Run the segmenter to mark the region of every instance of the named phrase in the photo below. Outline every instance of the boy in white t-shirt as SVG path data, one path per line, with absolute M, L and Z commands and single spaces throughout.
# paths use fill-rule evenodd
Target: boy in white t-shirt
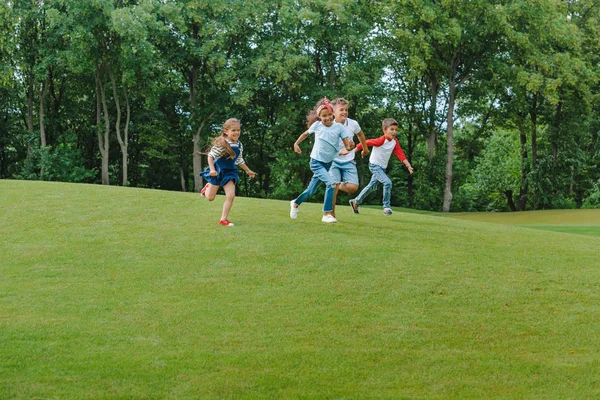
M 370 192 L 375 186 L 377 182 L 383 183 L 383 211 L 384 215 L 391 215 L 392 211 L 390 207 L 390 203 L 392 182 L 386 174 L 385 171 L 392 153 L 405 165 L 411 175 L 414 171 L 407 159 L 396 137 L 398 126 L 398 122 L 391 118 L 385 118 L 382 123 L 382 127 L 384 135 L 376 139 L 370 139 L 366 141 L 367 145 L 373 147 L 369 161 L 369 168 L 373 175 L 369 183 L 360 193 L 355 199 L 351 199 L 349 202 L 354 212 L 359 213 L 359 206 Z M 363 147 L 361 143 L 355 148 L 355 152 L 361 151 Z
M 351 151 L 346 151 L 341 141 L 340 144 L 340 155 L 334 159 L 329 172 L 336 185 L 334 190 L 333 203 L 333 214 L 335 217 L 335 207 L 339 189 L 345 192 L 351 194 L 357 191 L 359 186 L 359 181 L 357 169 L 354 159 L 355 153 Z M 333 111 L 335 118 L 335 122 L 343 125 L 346 129 L 352 140 L 356 134 L 362 146 L 362 157 L 368 156 L 369 150 L 366 141 L 365 135 L 357 121 L 352 119 L 348 118 L 348 101 L 343 98 L 336 98 L 329 103 L 333 106 Z

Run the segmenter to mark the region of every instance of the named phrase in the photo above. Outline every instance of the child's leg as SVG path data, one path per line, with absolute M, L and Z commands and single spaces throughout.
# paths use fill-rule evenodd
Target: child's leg
M 326 188 L 324 201 L 323 212 L 325 214 L 333 214 L 333 200 L 335 188 L 338 186 L 331 180 L 328 181 L 324 183 L 326 183 Z
M 340 187 L 340 184 L 342 180 L 342 171 L 341 166 L 334 161 L 331 166 L 329 173 L 331 178 L 335 184 L 334 188 L 332 206 L 332 210 L 331 214 L 335 216 L 335 208 L 337 200 L 338 191 Z
M 336 184 L 334 187 L 333 197 L 332 206 L 332 210 L 331 214 L 335 217 L 335 208 L 337 200 L 337 197 L 340 186 L 340 184 Z
M 385 174 L 385 170 L 382 168 L 377 166 L 376 168 L 372 168 L 373 175 L 377 180 L 383 184 L 383 199 L 382 203 L 384 208 L 390 208 L 390 204 L 391 194 L 392 183 L 389 177 Z
M 372 176 L 369 182 L 354 200 L 357 204 L 361 204 L 370 192 L 374 189 L 377 182 L 375 175 L 372 175 Z
M 325 163 L 311 159 L 311 169 L 314 173 L 314 178 L 318 179 L 326 184 L 325 198 L 324 201 L 323 212 L 325 215 L 332 214 L 333 210 L 333 202 L 334 188 L 337 186 L 330 174 L 329 170 L 331 166 L 331 163 Z
M 341 171 L 341 177 L 340 182 L 339 189 L 349 194 L 351 194 L 357 191 L 359 182 L 357 169 L 354 162 L 348 162 L 341 165 L 340 169 Z
M 313 194 L 315 193 L 321 181 L 320 180 L 315 174 L 311 179 L 311 180 L 308 186 L 294 201 L 294 203 L 298 206 L 301 204 L 308 198 Z
M 352 194 L 357 191 L 358 187 L 358 185 L 356 184 L 346 182 L 342 182 L 339 186 L 339 190 L 340 190 L 348 194 Z
M 208 184 L 208 188 L 206 190 L 204 194 L 206 198 L 210 201 L 213 201 L 218 191 L 219 186 L 217 185 Z
M 226 199 L 223 205 L 223 209 L 222 213 L 221 220 L 228 220 L 228 215 L 232 206 L 235 196 L 235 185 L 233 180 L 228 181 L 223 188 L 225 193 Z

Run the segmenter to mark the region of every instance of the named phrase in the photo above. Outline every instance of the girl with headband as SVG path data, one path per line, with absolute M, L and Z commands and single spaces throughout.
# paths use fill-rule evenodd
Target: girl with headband
M 334 122 L 333 110 L 327 98 L 323 98 L 307 116 L 309 128 L 299 136 L 294 145 L 294 151 L 300 155 L 302 152 L 299 145 L 311 134 L 316 138 L 310 155 L 310 168 L 314 175 L 305 191 L 301 193 L 298 197 L 290 202 L 290 218 L 296 219 L 299 211 L 298 207 L 317 190 L 320 182 L 324 182 L 326 186 L 322 222 L 329 223 L 337 222 L 336 218 L 332 215 L 333 209 L 334 182 L 329 173 L 332 162 L 339 154 L 340 150 L 339 145 L 340 139 L 348 152 L 354 147 L 348 139 L 352 138 L 343 125 Z

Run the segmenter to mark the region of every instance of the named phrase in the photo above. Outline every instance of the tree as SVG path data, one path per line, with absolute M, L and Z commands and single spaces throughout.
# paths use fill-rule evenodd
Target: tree
M 496 1 L 478 0 L 469 2 L 469 6 L 465 8 L 462 1 L 457 0 L 440 2 L 401 0 L 385 6 L 385 14 L 389 15 L 388 22 L 394 24 L 394 36 L 405 39 L 410 38 L 413 45 L 406 48 L 406 54 L 402 59 L 410 61 L 409 68 L 416 68 L 420 73 L 429 77 L 429 84 L 433 99 L 439 81 L 443 79 L 442 85 L 447 101 L 446 126 L 446 166 L 443 211 L 451 211 L 454 153 L 454 139 L 453 134 L 456 103 L 461 86 L 474 81 L 474 77 L 478 72 L 486 69 L 496 55 L 501 44 L 504 32 L 502 4 Z

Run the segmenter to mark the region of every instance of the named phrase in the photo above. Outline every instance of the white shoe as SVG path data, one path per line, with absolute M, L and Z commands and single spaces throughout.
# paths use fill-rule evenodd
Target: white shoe
M 298 207 L 295 207 L 295 202 L 293 199 L 290 203 L 290 215 L 291 219 L 296 219 L 298 214 Z
M 393 213 L 391 209 L 389 208 L 384 208 L 383 210 L 383 214 L 386 215 L 391 215 Z
M 324 215 L 322 218 L 322 222 L 329 223 L 336 223 L 337 221 L 337 219 L 331 215 L 329 213 L 328 215 Z

